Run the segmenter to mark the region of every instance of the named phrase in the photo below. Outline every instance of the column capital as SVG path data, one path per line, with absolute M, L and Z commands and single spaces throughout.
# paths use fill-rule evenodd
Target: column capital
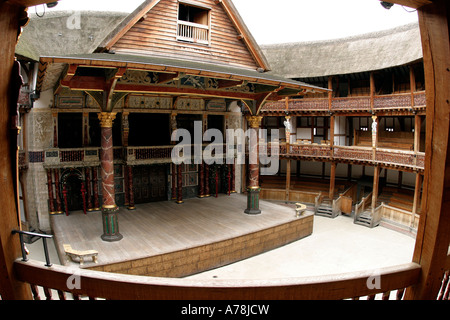
M 100 121 L 100 126 L 104 128 L 112 128 L 114 119 L 116 118 L 116 114 L 118 113 L 110 112 L 102 112 L 97 114 Z
M 260 128 L 262 119 L 264 117 L 260 116 L 247 116 L 246 118 L 248 122 L 250 127 L 253 128 Z

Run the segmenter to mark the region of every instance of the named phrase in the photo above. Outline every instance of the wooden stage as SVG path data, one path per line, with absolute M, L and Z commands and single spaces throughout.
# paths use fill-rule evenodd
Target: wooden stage
M 91 212 L 86 215 L 81 211 L 73 212 L 68 216 L 62 215 L 51 216 L 51 221 L 55 239 L 55 245 L 62 264 L 80 265 L 66 261 L 62 244 L 70 244 L 74 250 L 98 250 L 98 263 L 96 264 L 87 259 L 82 267 L 94 270 L 141 275 L 171 277 L 182 277 L 229 264 L 287 244 L 313 234 L 313 211 L 308 210 L 299 218 L 295 217 L 295 208 L 260 200 L 260 208 L 263 214 L 251 216 L 244 213 L 246 206 L 246 195 L 232 194 L 231 196 L 221 195 L 217 197 L 187 199 L 183 204 L 177 204 L 173 201 L 151 203 L 136 205 L 136 210 L 130 211 L 125 208 L 119 208 L 119 225 L 123 240 L 116 242 L 105 242 L 99 237 L 103 234 L 101 212 Z

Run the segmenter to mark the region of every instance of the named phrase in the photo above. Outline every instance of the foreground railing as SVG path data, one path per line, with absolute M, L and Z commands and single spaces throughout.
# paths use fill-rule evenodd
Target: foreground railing
M 363 297 L 374 298 L 376 294 L 381 294 L 384 300 L 391 296 L 401 298 L 404 289 L 418 282 L 421 267 L 417 264 L 410 263 L 399 266 L 334 275 L 317 276 L 313 277 L 259 280 L 201 280 L 147 277 L 109 273 L 56 265 L 49 267 L 44 266 L 42 262 L 29 260 L 28 262 L 17 260 L 14 264 L 15 273 L 19 281 L 29 283 L 35 289 L 37 285 L 43 287 L 47 297 L 52 297 L 50 289 L 57 290 L 59 298 L 65 298 L 65 293 L 69 292 L 77 298 L 82 296 L 118 300 L 224 300 L 228 299 L 237 300 L 290 300 L 349 299 Z

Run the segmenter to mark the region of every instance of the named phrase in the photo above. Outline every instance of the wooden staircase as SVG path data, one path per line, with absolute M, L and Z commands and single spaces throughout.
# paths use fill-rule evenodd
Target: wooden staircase
M 333 200 L 321 193 L 316 197 L 315 202 L 315 215 L 327 217 L 332 218 L 336 218 L 342 212 L 337 207 L 335 202 L 337 198 L 336 196 Z
M 373 216 L 375 216 L 376 215 L 372 215 L 372 209 L 368 209 L 363 212 L 357 216 L 355 214 L 354 223 L 357 224 L 362 225 L 371 228 L 373 228 L 379 225 L 380 221 L 381 220 Z
M 379 225 L 381 220 L 382 213 L 382 204 L 374 209 L 373 210 L 371 205 L 372 199 L 372 192 L 366 196 L 362 198 L 361 202 L 355 206 L 354 215 L 354 223 L 368 227 L 373 228 Z

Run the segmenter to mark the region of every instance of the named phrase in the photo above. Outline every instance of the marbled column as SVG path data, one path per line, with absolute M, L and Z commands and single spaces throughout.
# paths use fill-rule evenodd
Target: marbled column
M 250 143 L 249 148 L 249 155 L 254 155 L 253 161 L 249 161 L 248 168 L 249 180 L 249 184 L 247 187 L 247 207 L 244 212 L 248 214 L 259 214 L 262 212 L 259 208 L 259 195 L 260 191 L 259 180 L 259 131 L 261 124 L 262 116 L 248 116 L 247 119 L 250 128 L 255 130 L 256 136 L 254 143 Z
M 101 236 L 102 240 L 110 242 L 120 240 L 124 237 L 119 232 L 119 226 L 117 216 L 118 207 L 115 202 L 114 177 L 113 148 L 113 137 L 112 132 L 113 120 L 115 119 L 116 113 L 103 112 L 98 114 L 101 128 L 101 151 L 100 155 L 101 165 L 102 189 L 102 207 L 103 229 L 103 235 Z

